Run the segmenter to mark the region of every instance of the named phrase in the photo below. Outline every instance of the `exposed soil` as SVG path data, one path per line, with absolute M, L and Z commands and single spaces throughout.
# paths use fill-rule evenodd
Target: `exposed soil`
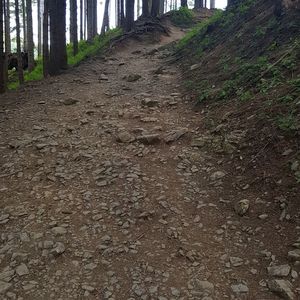
M 299 265 L 289 261 L 287 254 L 299 236 L 299 216 L 297 211 L 289 210 L 287 204 L 289 195 L 296 197 L 297 190 L 281 190 L 276 195 L 263 180 L 244 170 L 258 167 L 259 163 L 244 165 L 242 152 L 232 143 L 233 154 L 215 150 L 220 146 L 216 140 L 203 147 L 195 146 L 195 142 L 207 135 L 206 111 L 196 112 L 188 99 L 182 95 L 180 72 L 175 65 L 167 65 L 164 60 L 169 53 L 165 45 L 182 37 L 184 32 L 171 26 L 170 36 L 146 36 L 138 41 L 127 41 L 105 57 L 96 57 L 60 76 L 36 83 L 28 84 L 18 91 L 8 93 L 1 99 L 0 114 L 0 233 L 0 285 L 1 299 L 204 299 L 247 299 L 274 300 L 279 298 L 268 289 L 267 282 L 274 279 L 267 271 L 267 266 L 288 264 L 290 269 L 285 277 L 293 283 L 294 300 L 299 298 Z M 242 199 L 249 199 L 250 207 L 244 216 L 239 216 L 233 208 Z M 166 135 L 175 130 L 178 139 L 166 144 Z M 234 133 L 240 144 L 244 143 L 243 127 L 239 135 Z M 264 176 L 272 172 L 271 166 Z M 279 220 L 284 209 L 285 217 Z

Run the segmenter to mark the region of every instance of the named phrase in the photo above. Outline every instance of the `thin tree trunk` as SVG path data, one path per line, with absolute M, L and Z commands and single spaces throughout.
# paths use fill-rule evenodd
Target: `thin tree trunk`
M 98 26 L 97 28 L 98 23 L 97 20 L 98 22 L 97 15 L 97 0 L 94 0 L 93 3 L 93 36 L 95 37 L 97 35 L 98 31 Z
M 130 31 L 133 27 L 134 23 L 134 0 L 126 0 L 126 24 L 125 29 L 126 31 Z
M 70 40 L 73 45 L 73 55 L 75 56 L 78 52 L 78 35 L 77 16 L 77 0 L 70 0 Z
M 83 0 L 80 0 L 80 40 L 83 40 Z
M 43 21 L 43 73 L 44 77 L 47 77 L 49 74 L 49 67 L 48 69 L 49 63 L 49 47 L 48 43 L 49 35 L 48 33 L 49 29 L 49 5 L 48 0 L 44 0 L 44 4 Z
M 120 24 L 124 29 L 125 25 L 125 14 L 124 1 L 126 0 L 119 0 L 120 2 Z
M 210 0 L 210 9 L 215 9 L 215 0 Z
M 19 83 L 22 84 L 23 84 L 24 80 L 23 70 L 23 66 L 21 50 L 21 43 L 20 32 L 20 28 L 19 9 L 19 0 L 15 0 L 15 10 L 16 28 L 17 49 L 18 65 L 18 73 Z
M 4 93 L 6 89 L 5 82 L 5 73 L 4 69 L 5 65 L 4 60 L 5 60 L 4 53 L 4 41 L 3 43 L 4 34 L 3 9 L 4 5 L 5 5 L 3 0 L 0 0 L 0 93 Z
M 5 27 L 5 50 L 6 54 L 12 53 L 11 52 L 11 43 L 10 26 L 10 2 L 11 1 L 7 0 L 3 2 L 4 4 L 3 8 L 4 8 Z
M 101 35 L 104 35 L 107 30 L 108 32 L 109 28 L 109 0 L 105 0 L 105 5 L 103 19 L 101 30 Z
M 87 0 L 84 0 L 84 40 L 88 39 L 87 38 Z
M 37 0 L 37 12 L 38 28 L 38 57 L 40 57 L 42 53 L 42 43 L 41 26 L 41 3 L 40 1 L 42 0 Z
M 142 0 L 142 16 L 144 17 L 148 17 L 149 15 L 149 4 L 148 0 Z
M 87 40 L 92 41 L 94 37 L 93 32 L 93 0 L 87 0 Z
M 26 6 L 27 24 L 27 32 L 28 50 L 28 71 L 31 72 L 33 71 L 34 67 L 34 49 L 33 34 L 32 15 L 32 1 L 30 0 L 26 0 Z
M 159 15 L 163 15 L 164 13 L 164 0 L 159 0 Z
M 26 11 L 25 0 L 22 0 L 22 10 L 23 32 L 23 48 L 24 52 L 27 52 L 28 47 L 27 38 L 27 33 L 26 16 Z

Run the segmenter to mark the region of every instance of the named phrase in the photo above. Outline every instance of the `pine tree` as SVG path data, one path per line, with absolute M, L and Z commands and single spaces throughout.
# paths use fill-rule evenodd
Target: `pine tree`
M 130 31 L 133 27 L 134 23 L 134 0 L 126 0 L 126 14 L 125 29 L 126 31 Z
M 24 52 L 27 52 L 27 44 L 28 46 L 27 41 L 27 30 L 26 13 L 26 8 L 25 1 L 27 0 L 22 0 L 22 13 L 23 29 L 23 48 Z
M 34 68 L 34 49 L 33 34 L 32 15 L 32 0 L 26 0 L 26 5 L 27 25 L 27 30 L 28 56 L 28 71 L 31 72 Z
M 148 17 L 149 15 L 149 4 L 148 0 L 142 0 L 142 16 L 144 17 Z
M 23 65 L 21 49 L 21 45 L 20 28 L 19 9 L 19 0 L 15 0 L 15 10 L 16 28 L 16 32 L 17 38 L 16 36 L 17 42 L 17 48 L 18 66 L 18 75 L 19 83 L 22 84 L 23 84 L 24 80 L 23 69 Z
M 84 36 L 83 31 L 83 10 L 84 12 L 83 5 L 83 0 L 80 0 L 80 40 L 83 40 Z
M 41 29 L 42 31 L 41 26 L 41 0 L 37 0 L 37 13 L 38 29 L 38 56 L 40 57 L 42 53 L 42 40 Z
M 44 0 L 44 4 L 43 21 L 43 73 L 44 77 L 47 77 L 49 74 L 49 47 L 48 42 L 49 34 L 48 36 L 49 24 L 49 0 Z
M 105 0 L 105 5 L 103 19 L 101 30 L 101 35 L 105 34 L 105 32 L 109 30 L 109 0 Z
M 4 1 L 2 0 L 0 0 L 0 93 L 4 93 L 6 89 L 5 87 L 5 83 L 4 62 L 5 57 L 4 56 L 4 44 L 3 40 L 4 34 L 4 29 L 3 24 L 4 26 L 3 13 Z
M 78 52 L 78 34 L 77 15 L 77 0 L 70 0 L 70 40 L 73 45 L 73 55 L 75 56 Z

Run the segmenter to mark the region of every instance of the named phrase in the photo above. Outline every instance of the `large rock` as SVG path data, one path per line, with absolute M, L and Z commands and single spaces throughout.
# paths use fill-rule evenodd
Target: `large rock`
M 294 249 L 296 250 L 289 251 L 288 254 L 288 258 L 293 261 L 300 261 L 300 249 Z
M 157 134 L 147 134 L 149 135 L 144 135 L 137 137 L 137 141 L 141 142 L 142 143 L 147 145 L 151 145 L 156 144 L 160 142 L 160 136 Z
M 116 140 L 118 141 L 116 142 L 125 143 L 130 143 L 134 141 L 135 139 L 136 138 L 127 131 L 120 131 L 117 135 Z
M 181 129 L 177 129 L 170 131 L 166 134 L 164 139 L 166 143 L 171 143 L 176 141 L 188 132 L 189 131 L 185 128 L 179 128 Z
M 249 209 L 250 205 L 250 201 L 246 199 L 244 199 L 239 201 L 234 205 L 234 209 L 237 214 L 241 216 L 245 215 Z
M 281 277 L 285 277 L 289 275 L 291 268 L 289 265 L 280 265 L 278 266 L 272 266 L 267 268 L 268 272 L 269 275 L 272 276 Z
M 292 290 L 292 285 L 289 281 L 280 279 L 275 279 L 277 280 L 272 280 L 268 282 L 268 286 L 269 290 L 277 294 L 284 299 L 290 300 L 294 300 L 295 299 L 295 295 Z

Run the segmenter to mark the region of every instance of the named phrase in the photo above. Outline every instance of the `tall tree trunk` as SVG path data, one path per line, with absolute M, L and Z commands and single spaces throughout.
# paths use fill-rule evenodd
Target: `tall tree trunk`
M 24 52 L 27 52 L 28 47 L 27 38 L 27 32 L 26 15 L 26 11 L 25 0 L 22 0 L 22 13 L 23 29 L 23 48 Z
M 5 27 L 5 50 L 6 54 L 11 53 L 11 43 L 10 26 L 10 2 L 11 1 L 7 0 L 3 2 L 4 4 L 3 9 L 4 9 Z
M 204 0 L 195 0 L 194 5 L 194 9 L 199 9 L 204 7 Z
M 210 9 L 215 9 L 215 0 L 210 0 Z
M 66 0 L 50 0 L 49 10 L 50 16 L 50 49 L 49 72 L 50 75 L 55 75 L 59 74 L 61 69 L 66 69 L 67 67 L 66 39 L 65 28 L 66 30 Z
M 18 66 L 18 73 L 19 83 L 22 84 L 23 84 L 24 80 L 23 69 L 22 55 L 21 50 L 21 43 L 20 32 L 20 28 L 19 9 L 19 0 L 15 0 L 15 12 L 16 26 L 16 30 L 17 48 Z
M 152 0 L 151 15 L 153 17 L 157 17 L 159 13 L 159 1 L 161 0 Z
M 98 31 L 98 26 L 97 28 L 98 23 L 97 14 L 97 0 L 94 0 L 93 3 L 93 36 L 95 37 L 97 35 Z
M 183 7 L 187 7 L 188 5 L 187 4 L 187 0 L 181 0 L 181 6 Z
M 42 53 L 42 43 L 41 26 L 41 3 L 40 1 L 42 0 L 37 0 L 37 13 L 38 29 L 38 57 L 40 57 Z
M 83 0 L 80 0 L 80 40 L 83 40 Z
M 70 0 L 70 40 L 73 45 L 73 55 L 75 56 L 78 52 L 78 34 L 77 15 L 77 0 Z
M 87 0 L 87 40 L 92 41 L 94 37 L 94 24 L 93 19 L 94 15 L 93 11 L 94 5 L 94 1 L 92 0 Z
M 109 0 L 105 0 L 105 5 L 103 19 L 101 30 L 101 35 L 105 34 L 105 32 L 109 30 Z
M 84 0 L 84 40 L 88 39 L 87 38 L 87 0 Z
M 4 69 L 5 65 L 4 60 L 5 62 L 4 49 L 4 27 L 3 13 L 4 1 L 2 0 L 0 0 L 0 93 L 4 93 L 6 89 L 5 84 L 5 73 Z
M 48 33 L 49 29 L 49 5 L 48 1 L 50 0 L 44 0 L 44 4 L 43 21 L 43 73 L 44 77 L 47 77 L 49 74 L 49 48 L 48 41 L 49 37 Z
M 149 4 L 148 0 L 142 0 L 142 16 L 144 17 L 148 17 L 149 15 Z
M 27 24 L 27 32 L 28 50 L 28 71 L 31 72 L 34 68 L 34 49 L 33 34 L 32 15 L 32 1 L 30 0 L 26 0 L 26 6 Z
M 134 23 L 134 0 L 126 0 L 126 20 L 125 29 L 126 31 L 130 31 L 133 27 Z
M 121 25 L 124 29 L 125 25 L 125 9 L 124 4 L 125 6 L 125 0 L 119 0 L 120 2 L 120 27 Z
M 164 0 L 159 0 L 159 15 L 163 15 L 164 13 Z

